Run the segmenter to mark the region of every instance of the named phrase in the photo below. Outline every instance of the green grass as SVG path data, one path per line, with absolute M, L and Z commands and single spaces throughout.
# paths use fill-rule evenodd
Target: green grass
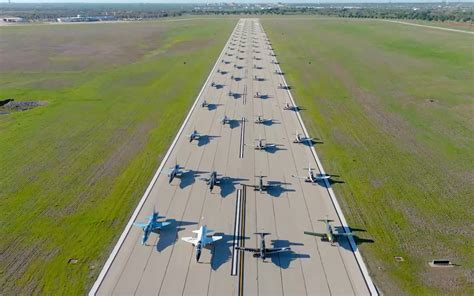
M 25 26 L 1 28 L 0 98 L 47 101 L 49 105 L 22 112 L 0 115 L 0 286 L 1 294 L 54 294 L 73 295 L 84 294 L 92 284 L 146 187 L 235 24 L 235 20 L 208 20 L 148 23 L 47 26 Z M 70 258 L 78 259 L 78 264 L 67 264 Z
M 374 239 L 375 243 L 359 245 L 378 288 L 387 295 L 473 294 L 472 273 L 474 266 L 472 247 L 474 241 L 472 201 L 473 183 L 473 127 L 474 61 L 472 53 L 473 37 L 469 35 L 366 20 L 316 18 L 303 20 L 295 17 L 283 19 L 263 19 L 263 25 L 270 37 L 297 102 L 305 108 L 302 115 L 312 135 L 325 142 L 316 148 L 328 173 L 340 174 L 346 184 L 335 184 L 334 188 L 351 226 L 367 229 L 365 236 Z M 447 258 L 461 265 L 452 269 L 434 270 L 428 267 L 427 262 L 439 258 Z M 404 256 L 405 262 L 396 262 L 393 256 Z

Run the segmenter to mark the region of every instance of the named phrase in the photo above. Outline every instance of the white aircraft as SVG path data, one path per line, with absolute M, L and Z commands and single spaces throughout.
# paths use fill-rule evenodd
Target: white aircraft
M 294 143 L 302 143 L 307 142 L 311 144 L 315 142 L 317 140 L 314 138 L 309 138 L 307 137 L 303 134 L 298 133 L 298 131 L 296 131 L 296 136 L 293 142 Z
M 264 143 L 264 139 L 260 138 L 255 141 L 257 141 L 256 145 L 250 145 L 252 146 L 256 149 L 254 150 L 264 150 L 276 147 L 276 145 L 274 144 L 270 144 Z
M 312 168 L 311 168 L 309 164 L 307 171 L 308 175 L 307 177 L 303 177 L 294 175 L 291 176 L 293 177 L 303 179 L 307 182 L 311 183 L 315 183 L 321 180 L 328 179 L 331 177 L 328 175 L 323 175 L 319 174 L 315 175 Z
M 284 106 L 283 108 L 284 110 L 299 111 L 300 109 L 300 107 L 296 105 L 293 105 L 287 102 Z
M 201 255 L 202 248 L 219 240 L 222 239 L 222 236 L 214 236 L 208 235 L 209 232 L 213 232 L 213 230 L 209 230 L 206 225 L 202 225 L 199 230 L 193 230 L 193 233 L 195 233 L 198 235 L 194 237 L 183 237 L 182 240 L 186 242 L 191 243 L 196 249 L 196 260 L 198 263 Z

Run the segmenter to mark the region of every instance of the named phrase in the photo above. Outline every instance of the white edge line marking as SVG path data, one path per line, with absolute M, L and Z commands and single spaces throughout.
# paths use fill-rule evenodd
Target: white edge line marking
M 474 32 L 465 30 L 462 30 L 449 28 L 434 26 L 420 24 L 407 22 L 401 21 L 392 20 L 382 19 L 376 19 L 376 20 L 393 23 L 420 27 L 438 30 L 448 31 L 460 33 L 474 34 Z
M 357 261 L 360 268 L 362 272 L 367 285 L 372 295 L 379 295 L 379 294 L 370 276 L 366 266 L 353 238 L 350 235 L 348 238 L 352 249 Z M 329 193 L 331 199 L 335 207 L 336 212 L 339 217 L 344 228 L 345 232 L 350 232 L 347 222 L 345 218 L 331 186 L 328 180 L 324 179 L 326 187 Z M 321 174 L 325 174 L 322 164 L 319 158 L 316 153 L 315 148 L 311 145 L 311 151 L 314 157 L 321 172 Z M 293 105 L 296 106 L 295 102 L 292 96 L 285 78 L 284 75 L 280 75 L 286 88 L 288 94 Z M 308 137 L 308 133 L 303 121 L 299 112 L 295 112 L 306 137 Z M 279 64 L 275 64 L 279 72 L 282 72 Z M 268 36 L 262 26 L 262 31 L 268 39 Z M 276 56 L 274 61 L 277 61 Z M 272 50 L 273 52 L 273 45 Z
M 234 28 L 214 65 L 209 75 L 190 110 L 187 115 L 175 138 L 167 152 L 155 174 L 131 217 L 114 248 L 108 258 L 97 279 L 87 295 L 92 296 L 96 294 L 105 277 L 128 234 L 132 226 L 152 189 L 170 155 L 175 147 L 178 140 L 181 135 L 195 108 L 211 77 L 222 58 L 223 55 L 232 36 L 236 30 L 240 22 L 240 19 Z
M 241 220 L 240 222 L 241 204 L 241 196 L 242 190 L 238 188 L 237 195 L 237 204 L 236 211 L 235 215 L 236 215 L 235 221 L 234 232 L 233 253 L 232 270 L 232 274 L 230 275 L 234 276 L 237 275 L 238 257 L 237 259 L 239 251 L 235 249 L 238 244 L 240 238 L 236 239 L 240 236 Z

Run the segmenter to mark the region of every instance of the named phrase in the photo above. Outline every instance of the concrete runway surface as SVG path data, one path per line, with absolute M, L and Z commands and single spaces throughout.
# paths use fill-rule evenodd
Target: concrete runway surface
M 90 293 L 101 295 L 336 295 L 370 295 L 372 281 L 363 276 L 364 264 L 358 261 L 347 239 L 342 239 L 334 246 L 316 237 L 304 235 L 303 231 L 324 232 L 324 224 L 316 220 L 328 217 L 336 228 L 341 224 L 324 182 L 319 184 L 307 183 L 291 175 L 305 176 L 308 165 L 317 169 L 316 161 L 308 145 L 292 143 L 296 132 L 304 133 L 295 111 L 284 110 L 283 106 L 291 100 L 283 78 L 279 71 L 270 43 L 257 19 L 241 19 L 233 31 L 180 135 L 164 164 L 163 170 L 152 185 L 135 221 L 146 222 L 154 207 L 172 224 L 161 231 L 160 235 L 151 234 L 146 245 L 141 245 L 142 230 L 136 226 L 125 231 L 123 243 L 117 245 L 116 249 Z M 197 230 L 202 223 L 224 238 L 203 251 L 200 262 L 196 262 L 193 245 L 181 241 L 182 237 L 193 236 L 192 230 Z M 292 252 L 280 253 L 263 261 L 235 249 L 235 245 L 258 248 L 259 240 L 253 233 L 262 231 L 271 233 L 266 239 L 267 247 L 291 247 Z M 206 177 L 213 169 L 225 179 L 211 193 L 201 177 Z M 167 169 L 172 167 L 176 162 L 190 172 L 168 184 Z M 249 186 L 257 183 L 256 175 L 265 175 L 264 182 L 273 185 L 269 191 L 261 193 Z M 259 152 L 252 147 L 260 136 L 269 144 L 275 144 L 277 148 Z M 195 129 L 204 136 L 198 141 L 189 142 L 188 136 Z M 274 121 L 259 125 L 254 122 L 258 115 Z M 226 115 L 232 121 L 224 126 L 219 122 Z M 208 107 L 200 107 L 203 99 L 210 103 Z M 257 91 L 261 97 L 253 98 Z

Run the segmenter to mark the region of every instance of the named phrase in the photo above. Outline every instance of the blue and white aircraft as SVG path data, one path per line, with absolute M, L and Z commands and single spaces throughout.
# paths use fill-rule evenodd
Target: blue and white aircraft
M 142 245 L 146 245 L 147 239 L 148 241 L 149 235 L 153 232 L 157 232 L 161 230 L 162 228 L 167 226 L 171 224 L 171 222 L 159 222 L 158 219 L 163 217 L 159 216 L 158 212 L 153 209 L 153 214 L 147 218 L 149 218 L 148 222 L 135 222 L 134 225 L 138 227 L 142 228 L 143 232 L 142 243 Z

